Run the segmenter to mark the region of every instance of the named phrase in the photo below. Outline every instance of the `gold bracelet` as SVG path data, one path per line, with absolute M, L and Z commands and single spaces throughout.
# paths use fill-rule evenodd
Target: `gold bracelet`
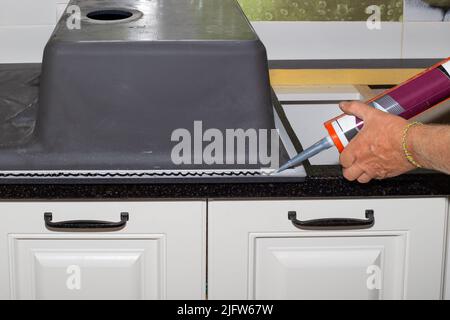
M 406 159 L 417 168 L 422 168 L 422 167 L 414 158 L 412 154 L 408 149 L 407 144 L 407 138 L 409 130 L 413 127 L 416 126 L 422 125 L 422 123 L 417 121 L 407 124 L 403 130 L 402 143 L 402 148 L 404 152 Z

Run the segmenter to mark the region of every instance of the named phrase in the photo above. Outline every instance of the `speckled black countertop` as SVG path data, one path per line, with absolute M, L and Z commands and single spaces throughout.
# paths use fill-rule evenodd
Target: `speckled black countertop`
M 338 167 L 312 168 L 312 175 L 303 182 L 295 183 L 239 183 L 205 184 L 183 183 L 172 184 L 168 183 L 156 184 L 16 184 L 0 185 L 0 200 L 65 200 L 78 199 L 97 200 L 101 199 L 110 200 L 116 199 L 125 200 L 180 199 L 287 199 L 318 198 L 399 197 L 427 197 L 450 196 L 450 176 L 433 173 L 425 173 L 409 174 L 394 178 L 381 181 L 373 181 L 368 184 L 362 184 L 346 181 L 341 175 L 337 175 Z

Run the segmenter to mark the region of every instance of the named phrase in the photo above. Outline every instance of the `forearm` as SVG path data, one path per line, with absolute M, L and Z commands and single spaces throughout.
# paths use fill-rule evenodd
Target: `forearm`
M 425 168 L 436 170 L 450 174 L 450 126 L 446 125 L 424 125 L 414 127 L 408 134 L 407 143 L 408 147 L 413 155 L 414 159 Z

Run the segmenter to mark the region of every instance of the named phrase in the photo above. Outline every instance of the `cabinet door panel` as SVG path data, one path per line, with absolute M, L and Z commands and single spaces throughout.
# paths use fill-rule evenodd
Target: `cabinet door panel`
M 427 199 L 339 199 L 262 201 L 210 201 L 208 212 L 209 239 L 208 246 L 208 290 L 210 299 L 298 299 L 331 298 L 380 299 L 438 299 L 442 297 L 443 261 L 446 213 L 446 198 L 431 198 Z M 364 212 L 370 208 L 374 211 L 375 222 L 372 228 L 356 230 L 299 230 L 288 218 L 288 211 L 296 211 L 298 220 L 334 218 L 364 219 Z
M 392 237 L 355 237 L 351 238 L 333 237 L 326 238 L 318 237 L 295 238 L 290 237 L 268 238 L 255 236 L 253 243 L 255 247 L 251 256 L 250 283 L 250 298 L 255 299 L 393 299 L 403 298 L 404 268 L 404 253 L 406 242 L 406 234 Z
M 2 221 L 0 225 L 0 298 L 29 299 L 200 299 L 205 298 L 206 258 L 206 202 L 198 201 L 163 202 L 0 202 Z M 127 212 L 129 216 L 126 226 L 121 230 L 82 229 L 78 230 L 46 229 L 44 218 L 45 212 L 52 212 L 52 222 L 80 220 L 91 220 L 116 222 L 120 220 L 121 212 Z
M 151 239 L 97 239 L 67 239 L 56 237 L 49 239 L 41 239 L 34 237 L 23 238 L 10 236 L 12 266 L 15 266 L 12 276 L 13 299 L 161 299 L 165 296 L 163 279 L 165 279 L 164 242 L 164 237 Z

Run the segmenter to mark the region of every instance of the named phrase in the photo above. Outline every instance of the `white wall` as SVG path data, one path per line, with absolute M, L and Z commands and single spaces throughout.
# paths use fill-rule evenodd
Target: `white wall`
M 0 0 L 0 63 L 41 62 L 43 49 L 55 26 L 60 16 L 69 0 Z
M 424 58 L 441 58 L 450 56 L 450 22 L 382 22 L 380 30 L 369 30 L 364 22 L 253 22 L 253 26 L 266 46 L 270 60 L 311 59 L 375 59 Z
M 303 59 L 375 59 L 387 58 L 391 59 L 404 58 L 439 58 L 450 56 L 450 22 L 383 22 L 380 30 L 368 30 L 365 22 L 253 22 L 255 29 L 267 47 L 269 59 L 274 60 Z M 41 62 L 43 49 L 58 19 L 69 0 L 0 0 L 0 63 Z
M 266 46 L 270 60 L 309 59 L 340 59 L 401 58 L 402 23 L 384 23 L 381 30 L 372 31 L 368 29 L 365 22 L 254 22 L 253 26 Z

